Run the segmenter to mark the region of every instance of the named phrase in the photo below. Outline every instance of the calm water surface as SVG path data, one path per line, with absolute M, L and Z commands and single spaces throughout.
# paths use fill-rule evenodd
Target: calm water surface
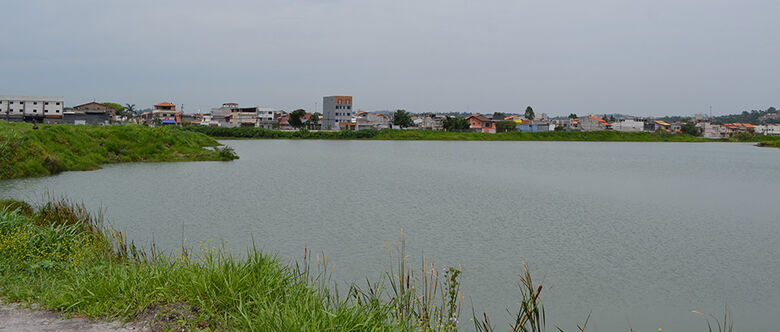
M 106 206 L 109 219 L 138 243 L 156 242 L 159 247 L 179 248 L 182 235 L 194 245 L 203 240 L 225 240 L 234 251 L 246 249 L 254 238 L 258 246 L 289 260 L 302 258 L 304 248 L 325 252 L 335 267 L 335 278 L 342 283 L 352 280 L 377 279 L 390 263 L 384 243 L 406 232 L 409 251 L 418 266 L 421 254 L 439 266 L 462 266 L 465 296 L 500 322 L 507 316 L 506 308 L 517 304 L 517 275 L 525 261 L 545 286 L 548 323 L 570 330 L 592 312 L 591 327 L 601 331 L 658 331 L 704 331 L 704 320 L 690 310 L 721 315 L 726 304 L 733 311 L 738 331 L 777 331 L 780 301 L 780 150 L 741 144 L 536 142 L 279 141 L 225 141 L 236 149 L 242 159 L 231 162 L 147 163 L 113 165 L 97 171 L 64 173 L 58 176 L 0 182 L 0 196 L 40 201 L 46 192 L 65 194 L 92 207 Z

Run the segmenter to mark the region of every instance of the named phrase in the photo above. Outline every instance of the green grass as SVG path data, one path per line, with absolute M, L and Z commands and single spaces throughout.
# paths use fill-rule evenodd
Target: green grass
M 0 179 L 50 175 L 65 171 L 90 170 L 99 168 L 101 164 L 122 162 L 155 161 L 231 160 L 236 158 L 231 152 L 209 150 L 204 147 L 215 147 L 219 145 L 213 138 L 200 134 L 169 127 L 150 128 L 136 125 L 108 126 L 41 125 L 34 131 L 31 124 L 0 122 Z
M 486 133 L 475 133 L 413 130 L 386 130 L 381 132 L 373 139 L 398 140 L 466 140 L 489 141 L 609 141 L 632 142 L 708 142 L 713 140 L 704 138 L 685 135 L 677 135 L 658 133 L 639 132 L 635 133 L 612 131 L 593 131 L 589 132 L 569 131 L 556 131 L 532 133 L 527 133 L 515 131 L 511 132 L 490 134 Z
M 645 132 L 631 133 L 612 131 L 578 132 L 574 131 L 568 132 L 561 131 L 534 133 L 512 132 L 492 134 L 468 132 L 456 132 L 413 130 L 387 130 L 333 131 L 282 131 L 251 127 L 228 128 L 220 127 L 208 127 L 188 126 L 186 130 L 202 133 L 213 137 L 224 138 L 288 139 L 360 139 L 383 140 L 457 140 L 470 141 L 474 140 L 483 141 L 627 141 L 650 142 L 708 142 L 714 140 L 686 135 L 677 135 Z
M 419 269 L 413 268 L 405 249 L 405 237 L 386 244 L 392 262 L 384 278 L 361 287 L 354 284 L 342 295 L 329 285 L 330 269 L 324 256 L 312 257 L 307 250 L 301 263 L 286 264 L 273 255 L 251 248 L 242 255 L 234 256 L 230 250 L 206 242 L 195 248 L 183 245 L 180 252 L 161 253 L 154 248 L 142 250 L 127 242 L 122 233 L 104 227 L 101 215 L 90 214 L 83 206 L 64 199 L 52 199 L 34 209 L 24 202 L 5 200 L 0 208 L 0 299 L 6 302 L 36 303 L 45 308 L 70 315 L 126 321 L 143 321 L 155 330 L 336 331 L 440 331 L 473 330 L 482 332 L 505 331 L 545 331 L 547 319 L 542 301 L 542 285 L 533 282 L 528 267 L 520 277 L 521 294 L 508 325 L 493 323 L 486 314 L 462 315 L 461 269 L 452 267 L 441 269 L 423 259 Z M 723 331 L 733 330 L 733 319 L 727 310 L 722 323 L 703 314 L 711 331 L 714 326 Z M 590 315 L 576 330 L 586 331 Z
M 174 255 L 155 252 L 146 253 L 125 242 L 121 233 L 104 229 L 99 218 L 92 216 L 81 206 L 72 204 L 65 200 L 54 200 L 32 213 L 6 208 L 0 211 L 0 297 L 7 301 L 34 303 L 59 312 L 112 319 L 129 320 L 147 319 L 161 329 L 185 329 L 208 328 L 219 330 L 292 331 L 389 331 L 397 329 L 388 320 L 388 307 L 376 301 L 365 303 L 338 300 L 315 285 L 309 268 L 293 268 L 285 265 L 272 255 L 262 253 L 253 248 L 240 258 L 234 256 L 228 251 L 205 245 L 198 250 L 186 250 Z
M 676 134 L 641 132 L 599 131 L 586 132 L 572 131 L 559 131 L 532 133 L 525 133 L 516 131 L 496 134 L 465 132 L 454 132 L 419 130 L 387 130 L 333 131 L 284 131 L 250 127 L 227 128 L 223 127 L 210 127 L 188 126 L 185 130 L 201 133 L 213 137 L 227 139 L 315 139 L 338 140 L 436 140 L 459 141 L 588 141 L 611 142 L 754 142 L 763 147 L 780 147 L 780 137 L 742 134 L 726 139 L 712 139 L 681 134 Z

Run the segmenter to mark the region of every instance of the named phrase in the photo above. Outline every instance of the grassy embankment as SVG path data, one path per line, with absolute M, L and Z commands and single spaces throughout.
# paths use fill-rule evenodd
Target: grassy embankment
M 413 130 L 371 130 L 349 131 L 282 131 L 251 127 L 228 128 L 220 127 L 208 127 L 188 126 L 185 130 L 202 133 L 216 138 L 231 139 L 329 139 L 364 140 L 448 140 L 471 141 L 589 141 L 612 142 L 756 142 L 758 146 L 775 147 L 780 147 L 780 137 L 753 135 L 745 134 L 726 139 L 711 139 L 681 134 L 676 134 L 641 132 L 597 131 L 590 132 L 568 131 L 559 131 L 532 133 L 514 132 L 499 133 L 493 134 L 466 132 L 456 132 Z
M 126 241 L 121 232 L 105 229 L 99 216 L 91 215 L 82 207 L 59 198 L 36 208 L 19 201 L 0 201 L 0 299 L 7 302 L 38 303 L 43 307 L 70 315 L 147 322 L 154 330 L 183 330 L 324 331 L 450 331 L 461 330 L 490 331 L 544 331 L 546 318 L 541 300 L 542 286 L 533 282 L 527 268 L 520 278 L 520 296 L 509 326 L 496 328 L 485 314 L 462 314 L 461 270 L 454 268 L 441 269 L 423 260 L 419 270 L 413 268 L 405 251 L 405 240 L 386 245 L 394 261 L 384 278 L 360 288 L 354 284 L 341 296 L 329 287 L 327 263 L 325 257 L 316 257 L 318 264 L 312 268 L 309 263 L 314 258 L 304 256 L 303 264 L 285 264 L 275 257 L 252 248 L 238 258 L 223 248 L 201 244 L 198 250 L 183 246 L 179 253 L 139 250 Z M 731 331 L 731 318 L 726 314 L 722 322 L 716 320 L 717 331 Z M 576 330 L 585 332 L 589 316 Z
M 574 132 L 559 131 L 535 133 L 511 132 L 493 134 L 466 132 L 454 132 L 419 130 L 371 130 L 349 131 L 310 131 L 306 130 L 294 131 L 282 131 L 251 127 L 240 127 L 234 128 L 187 126 L 186 130 L 202 133 L 217 138 L 287 139 L 358 139 L 381 140 L 452 140 L 475 141 L 631 141 L 654 142 L 708 142 L 713 140 L 694 136 L 643 132 L 637 133 L 631 133 L 612 131 Z
M 31 124 L 0 121 L 0 175 L 0 179 L 50 175 L 65 171 L 98 169 L 101 164 L 122 162 L 157 161 L 231 160 L 236 158 L 231 148 L 211 150 L 204 147 L 216 147 L 220 144 L 210 137 L 200 134 L 167 127 L 151 128 L 134 125 L 110 126 L 39 125 L 39 129 L 33 130 Z

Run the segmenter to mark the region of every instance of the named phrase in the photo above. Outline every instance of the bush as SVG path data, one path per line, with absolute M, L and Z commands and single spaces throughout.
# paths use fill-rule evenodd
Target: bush
M 32 206 L 26 202 L 23 201 L 19 201 L 11 199 L 2 199 L 0 202 L 0 211 L 14 212 L 15 211 L 20 214 L 26 216 L 30 216 L 34 213 Z

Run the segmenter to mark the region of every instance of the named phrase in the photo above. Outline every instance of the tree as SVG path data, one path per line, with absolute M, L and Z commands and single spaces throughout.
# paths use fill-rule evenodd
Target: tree
M 609 122 L 614 123 L 616 120 L 617 119 L 613 116 L 615 115 L 610 115 L 608 123 Z
M 570 119 L 576 119 L 577 117 L 578 116 L 574 113 L 569 113 L 571 114 L 567 117 Z
M 535 116 L 534 112 L 531 106 L 528 106 L 525 111 L 525 113 L 524 115 L 526 119 L 532 120 L 536 117 Z
M 304 123 L 304 127 L 310 129 L 317 129 L 318 125 L 319 117 L 319 113 L 313 113 L 308 120 Z
M 496 131 L 499 132 L 503 132 L 514 131 L 516 128 L 516 124 L 515 122 L 510 120 L 505 120 L 507 121 L 499 121 L 495 122 L 496 126 Z
M 494 112 L 493 116 L 494 120 L 496 118 L 500 118 L 502 119 L 506 117 L 506 114 L 502 112 Z
M 102 104 L 110 107 L 114 109 L 114 113 L 120 115 L 121 117 L 124 113 L 124 107 L 121 105 L 116 103 L 108 102 L 103 102 Z
M 680 130 L 683 134 L 687 134 L 693 136 L 700 136 L 701 134 L 700 130 L 697 128 L 693 122 L 686 122 L 681 126 Z
M 442 123 L 444 131 L 449 131 L 464 130 L 470 127 L 469 123 L 466 119 L 458 117 L 453 117 L 447 116 Z
M 409 113 L 402 109 L 398 109 L 393 115 L 393 118 L 392 122 L 393 124 L 401 127 L 402 128 L 409 127 L 413 126 L 413 122 Z
M 294 128 L 299 128 L 303 126 L 303 122 L 302 122 L 301 118 L 305 116 L 306 112 L 306 111 L 302 109 L 298 109 L 290 113 L 288 120 L 288 124 Z
M 124 107 L 124 114 L 122 115 L 129 117 L 133 117 L 136 115 L 136 111 L 135 109 L 136 105 L 134 104 L 126 104 Z

